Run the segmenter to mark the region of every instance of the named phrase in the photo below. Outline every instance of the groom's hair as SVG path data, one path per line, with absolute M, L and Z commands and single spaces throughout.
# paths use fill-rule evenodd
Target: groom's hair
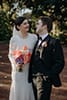
M 23 21 L 28 18 L 24 17 L 21 16 L 15 19 L 17 20 L 14 21 L 15 25 L 15 27 L 17 30 L 18 31 L 20 30 L 16 27 L 19 26 L 23 23 Z
M 48 32 L 50 32 L 52 29 L 52 19 L 48 16 L 41 16 L 38 18 L 42 21 L 43 25 L 47 25 Z

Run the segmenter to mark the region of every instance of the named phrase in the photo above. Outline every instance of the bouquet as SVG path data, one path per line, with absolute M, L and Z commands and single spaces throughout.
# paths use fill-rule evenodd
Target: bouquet
M 13 54 L 15 61 L 18 66 L 16 66 L 17 68 L 16 69 L 20 72 L 21 72 L 24 65 L 25 64 L 30 62 L 31 54 L 30 50 L 26 47 L 28 46 L 24 46 L 23 45 L 22 50 L 14 50 L 12 54 Z

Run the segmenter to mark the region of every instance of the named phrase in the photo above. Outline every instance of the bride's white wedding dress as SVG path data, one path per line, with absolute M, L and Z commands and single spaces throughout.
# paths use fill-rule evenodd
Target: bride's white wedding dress
M 27 34 L 29 35 L 25 38 L 22 38 L 18 35 L 13 36 L 10 41 L 9 48 L 9 56 L 8 54 L 9 57 L 10 63 L 11 61 L 12 71 L 11 75 L 12 79 L 10 91 L 9 100 L 35 100 L 34 97 L 33 89 L 32 88 L 32 84 L 30 83 L 28 83 L 28 77 L 29 63 L 25 64 L 24 68 L 23 66 L 23 71 L 21 72 L 16 71 L 16 66 L 14 62 L 14 58 L 11 53 L 14 51 L 12 50 L 21 50 L 24 45 L 25 45 L 31 50 L 33 50 L 34 46 L 36 42 L 37 38 L 36 36 L 32 34 Z

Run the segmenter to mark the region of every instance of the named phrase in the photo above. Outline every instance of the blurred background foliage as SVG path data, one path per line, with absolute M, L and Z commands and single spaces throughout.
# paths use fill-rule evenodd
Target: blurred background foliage
M 33 11 L 31 12 L 33 13 L 27 13 L 23 15 L 26 16 L 30 19 L 31 19 L 30 21 L 30 25 L 33 27 L 30 30 L 30 32 L 35 32 L 35 22 L 37 19 L 37 17 L 44 15 L 50 16 L 52 18 L 53 22 L 53 28 L 51 34 L 53 36 L 57 38 L 61 38 L 60 39 L 62 43 L 67 45 L 67 15 L 66 17 L 67 13 L 67 0 L 0 0 L 0 41 L 9 41 L 10 38 L 12 34 L 13 22 L 16 17 L 17 17 L 19 12 L 21 13 L 21 10 L 24 9 L 28 8 Z

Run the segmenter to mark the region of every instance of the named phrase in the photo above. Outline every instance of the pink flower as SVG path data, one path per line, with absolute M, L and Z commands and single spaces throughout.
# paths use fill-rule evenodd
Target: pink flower
M 31 54 L 30 52 L 29 52 L 25 54 L 24 57 L 24 64 L 29 63 L 30 62 Z
M 23 64 L 29 63 L 30 61 L 31 55 L 31 51 L 26 47 L 28 46 L 24 46 L 23 45 L 22 50 L 14 50 L 13 53 L 12 53 L 15 59 L 16 63 Z
M 24 59 L 23 56 L 24 56 L 21 51 L 17 50 L 14 50 L 13 53 L 13 55 L 15 59 L 16 63 L 20 64 L 24 63 Z

